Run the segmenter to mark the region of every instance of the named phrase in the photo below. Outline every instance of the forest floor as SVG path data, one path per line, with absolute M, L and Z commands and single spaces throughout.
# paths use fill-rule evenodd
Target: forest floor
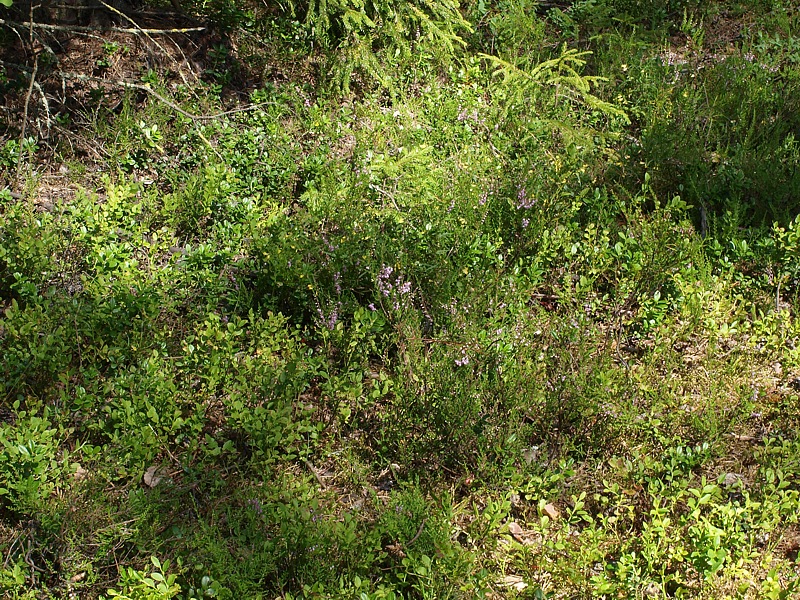
M 0 595 L 11 598 L 771 598 L 800 596 L 800 10 L 782 0 L 528 2 L 524 0 L 311 5 L 183 2 L 184 14 L 152 3 L 139 11 L 71 5 L 46 9 L 16 1 L 0 14 L 0 331 Z

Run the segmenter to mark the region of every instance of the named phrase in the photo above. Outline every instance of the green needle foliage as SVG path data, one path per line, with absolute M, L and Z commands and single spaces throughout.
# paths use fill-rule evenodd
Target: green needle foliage
M 425 53 L 438 60 L 449 60 L 466 44 L 461 36 L 472 28 L 461 14 L 457 0 L 414 1 L 388 2 L 311 0 L 308 4 L 289 2 L 287 6 L 292 15 L 304 16 L 304 24 L 312 38 L 323 47 L 334 50 L 335 61 L 328 66 L 334 73 L 334 81 L 345 91 L 349 90 L 353 73 L 359 71 L 372 77 L 385 87 L 392 88 L 392 77 L 384 62 L 389 57 L 393 60 L 407 60 L 415 53 Z

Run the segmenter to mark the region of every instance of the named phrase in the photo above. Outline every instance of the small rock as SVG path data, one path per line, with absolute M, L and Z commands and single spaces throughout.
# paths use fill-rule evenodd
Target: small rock
M 59 167 L 58 172 L 63 175 L 68 173 L 69 171 L 69 167 L 65 164 L 63 164 Z

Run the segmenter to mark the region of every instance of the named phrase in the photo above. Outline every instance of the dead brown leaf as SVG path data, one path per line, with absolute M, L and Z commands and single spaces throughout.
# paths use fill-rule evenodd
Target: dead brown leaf
M 148 487 L 153 488 L 157 486 L 163 479 L 163 475 L 159 466 L 155 465 L 151 465 L 146 471 L 143 477 L 143 481 Z
M 555 520 L 560 517 L 560 512 L 556 506 L 550 503 L 549 503 L 544 506 L 543 511 L 550 519 Z
M 528 587 L 528 584 L 524 581 L 522 577 L 515 575 L 506 575 L 498 584 L 504 587 L 509 587 L 517 591 L 522 591 Z

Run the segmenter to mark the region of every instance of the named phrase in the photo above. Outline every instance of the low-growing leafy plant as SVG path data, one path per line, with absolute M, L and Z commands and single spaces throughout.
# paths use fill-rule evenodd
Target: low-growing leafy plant
M 158 59 L 131 71 L 154 93 L 118 93 L 111 72 L 137 61 L 137 51 L 119 52 L 129 24 L 115 24 L 106 41 L 85 37 L 98 101 L 85 113 L 70 105 L 69 120 L 45 118 L 62 93 L 51 79 L 75 57 L 77 46 L 35 74 L 24 141 L 16 124 L 0 130 L 0 175 L 24 179 L 0 196 L 0 593 L 10 597 L 235 598 L 699 597 L 788 598 L 797 592 L 799 368 L 797 184 L 795 18 L 782 2 L 666 3 L 590 0 L 555 5 L 521 1 L 254 4 L 185 1 L 181 10 L 205 20 L 193 55 L 172 73 Z M 3 87 L 24 94 L 4 115 L 24 106 L 29 71 Z M 90 124 L 98 140 L 81 140 L 78 127 Z M 34 39 L 48 39 L 50 28 L 33 27 Z M 155 5 L 129 19 L 151 19 Z M 38 8 L 33 21 L 51 25 Z

